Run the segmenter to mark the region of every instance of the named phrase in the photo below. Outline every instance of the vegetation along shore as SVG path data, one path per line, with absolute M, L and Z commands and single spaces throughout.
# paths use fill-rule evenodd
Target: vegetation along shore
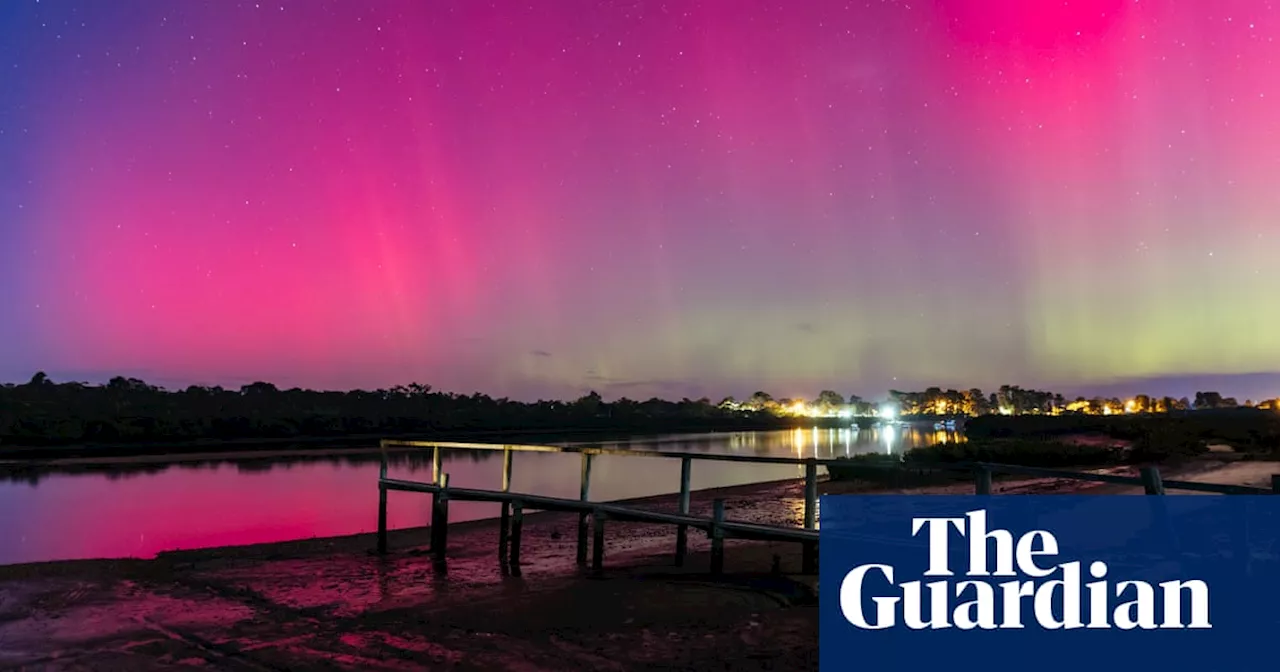
M 1006 386 L 988 395 L 979 390 L 889 391 L 888 400 L 875 403 L 825 390 L 813 400 L 779 399 L 760 391 L 745 400 L 605 400 L 593 392 L 572 401 L 523 402 L 479 394 L 464 395 L 437 391 L 423 384 L 344 392 L 285 389 L 261 381 L 235 389 L 200 386 L 171 391 L 132 378 L 116 377 L 103 386 L 76 382 L 56 383 L 40 372 L 25 384 L 0 384 L 0 457 L 14 459 L 147 454 L 237 449 L 361 445 L 380 438 L 409 437 L 487 441 L 536 441 L 567 436 L 598 438 L 642 433 L 764 430 L 816 425 L 874 425 L 880 418 L 912 419 L 969 416 L 965 431 L 971 437 L 1041 436 L 1096 432 L 1136 441 L 1152 438 L 1198 441 L 1226 439 L 1260 448 L 1280 448 L 1280 418 L 1275 401 L 1242 404 L 1214 392 L 1199 392 L 1192 401 L 1139 395 L 1131 400 L 1069 399 L 1053 393 Z

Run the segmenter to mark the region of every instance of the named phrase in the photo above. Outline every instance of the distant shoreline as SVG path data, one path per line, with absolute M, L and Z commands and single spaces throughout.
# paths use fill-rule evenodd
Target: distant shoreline
M 249 456 L 268 453 L 286 456 L 294 452 L 342 454 L 377 448 L 380 441 L 386 439 L 431 441 L 488 440 L 495 442 L 520 442 L 537 443 L 589 440 L 609 441 L 638 437 L 685 433 L 700 434 L 789 430 L 842 425 L 848 422 L 835 423 L 823 418 L 827 422 L 741 424 L 721 426 L 698 426 L 678 425 L 644 428 L 571 428 L 552 430 L 467 430 L 432 433 L 415 432 L 399 434 L 379 433 L 311 437 L 220 439 L 101 444 L 85 443 L 43 446 L 0 443 L 0 465 L 7 463 L 29 464 L 42 462 L 93 461 L 122 458 L 175 458 L 194 459 L 200 456 L 224 456 L 233 453 Z
M 376 431 L 271 437 L 141 439 L 134 441 L 98 442 L 75 441 L 23 443 L 19 437 L 0 437 L 0 464 L 33 466 L 54 461 L 98 461 L 124 458 L 195 459 L 233 454 L 271 454 L 281 456 L 373 448 L 383 439 L 509 443 L 559 443 L 569 441 L 616 441 L 672 434 L 710 434 L 860 426 L 866 429 L 874 418 L 715 417 L 690 419 L 597 417 L 568 422 L 562 427 L 541 425 L 501 428 L 461 427 L 398 431 Z M 1167 452 L 1197 454 L 1196 444 L 1225 443 L 1244 453 L 1280 454 L 1280 414 L 1250 408 L 1173 414 L 1106 416 L 982 416 L 965 420 L 963 431 L 970 441 L 1017 439 L 1055 442 L 1069 436 L 1098 435 L 1130 445 L 1144 443 Z M 942 417 L 910 416 L 898 419 L 903 424 L 928 427 Z

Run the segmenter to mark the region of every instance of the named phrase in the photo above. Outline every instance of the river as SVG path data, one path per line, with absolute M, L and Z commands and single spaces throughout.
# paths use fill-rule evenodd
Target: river
M 32 468 L 0 465 L 0 564 L 115 557 L 152 557 L 161 551 L 259 543 L 370 532 L 376 530 L 378 450 L 338 453 L 318 451 L 163 461 L 141 459 Z M 656 450 L 808 457 L 841 457 L 876 452 L 896 452 L 954 437 L 930 430 L 890 427 L 878 429 L 822 429 L 653 436 L 591 445 Z M 591 499 L 612 500 L 678 492 L 680 460 L 600 456 L 592 464 Z M 514 453 L 512 490 L 576 499 L 579 486 L 579 456 L 572 454 Z M 692 472 L 693 489 L 746 484 L 803 476 L 800 466 L 695 461 Z M 500 452 L 445 453 L 444 467 L 453 486 L 497 489 L 501 476 Z M 388 503 L 388 522 L 393 529 L 426 525 L 429 498 L 422 494 L 391 492 Z M 391 477 L 430 480 L 431 452 L 395 453 L 389 471 Z M 455 522 L 496 516 L 496 503 L 453 502 L 449 518 Z

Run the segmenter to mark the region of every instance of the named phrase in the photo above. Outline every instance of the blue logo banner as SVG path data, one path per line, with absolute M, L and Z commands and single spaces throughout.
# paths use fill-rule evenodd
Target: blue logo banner
M 843 670 L 1053 671 L 1192 670 L 1199 672 L 1280 668 L 1274 645 L 1280 637 L 1280 496 L 878 496 L 822 496 L 820 506 L 820 669 L 824 672 Z

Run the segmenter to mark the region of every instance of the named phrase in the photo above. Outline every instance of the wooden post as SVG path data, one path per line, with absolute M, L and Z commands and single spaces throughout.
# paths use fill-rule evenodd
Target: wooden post
M 383 481 L 387 478 L 388 466 L 385 447 L 382 452 L 379 476 L 379 497 L 377 543 L 377 553 L 382 554 L 387 554 L 387 524 L 388 492 Z
M 975 494 L 980 495 L 988 495 L 992 494 L 992 473 L 990 469 L 983 465 L 977 465 L 975 468 Z
M 816 475 L 817 477 L 817 466 L 816 462 L 812 460 L 807 460 L 805 466 L 805 477 L 804 494 L 805 498 L 804 519 L 804 527 L 807 529 L 814 529 L 816 520 L 817 490 Z
M 685 515 L 689 514 L 690 508 L 690 488 L 692 459 L 688 457 L 681 457 L 681 476 L 679 500 L 678 505 L 680 514 Z M 688 525 L 680 524 L 677 528 L 676 550 L 675 563 L 677 567 L 683 566 L 687 552 L 688 536 Z
M 802 573 L 808 575 L 817 574 L 818 557 L 817 559 L 818 549 L 815 541 L 804 541 L 802 544 Z
M 513 465 L 513 451 L 508 448 L 503 450 L 503 461 L 501 486 L 503 492 L 509 492 L 511 488 L 512 473 Z
M 385 555 L 387 552 L 388 541 L 387 520 L 387 490 L 384 484 L 379 483 L 379 500 L 378 519 L 377 542 L 377 550 L 378 554 Z
M 577 547 L 577 563 L 585 566 L 587 558 L 588 525 L 587 520 L 589 512 L 583 511 L 579 513 Z M 589 490 L 592 454 L 584 452 L 581 456 L 580 501 L 585 502 L 589 500 Z
M 438 495 L 432 492 L 429 517 L 432 529 L 429 538 L 429 548 L 433 551 L 437 543 L 436 524 L 437 526 Z M 440 481 L 442 469 L 442 449 L 435 445 L 432 449 L 432 483 L 438 485 Z
M 1161 531 L 1167 536 L 1173 552 L 1180 554 L 1181 550 L 1177 531 L 1173 528 L 1166 501 L 1163 497 L 1151 501 L 1152 519 L 1152 527 Z M 1140 473 L 1146 495 L 1161 496 L 1166 494 L 1161 475 L 1157 466 L 1141 467 Z
M 715 499 L 713 503 L 713 516 L 709 534 L 711 541 L 710 571 L 713 575 L 723 573 L 724 561 L 724 531 L 722 526 L 725 516 L 725 499 Z
M 435 498 L 435 508 L 432 523 L 432 550 L 439 561 L 444 561 L 447 545 L 448 519 L 448 489 L 449 475 L 446 473 L 441 475 L 438 483 L 439 491 Z
M 505 563 L 508 551 L 510 520 L 510 502 L 504 500 L 501 504 L 499 535 L 499 557 L 500 563 Z M 503 455 L 502 480 L 501 485 L 503 493 L 510 492 L 513 452 L 509 449 L 504 449 Z
M 499 542 L 498 555 L 501 569 L 506 567 L 509 549 L 510 528 L 511 524 L 509 513 L 509 504 L 505 502 L 502 505 L 502 513 L 499 524 Z
M 593 532 L 592 561 L 592 569 L 598 572 L 603 569 L 603 562 L 605 546 L 605 515 L 597 508 L 592 512 Z
M 1160 473 L 1157 466 L 1141 467 L 1140 472 L 1146 495 L 1164 495 L 1165 492 Z
M 512 575 L 517 577 L 521 575 L 520 564 L 520 555 L 522 534 L 523 518 L 523 502 L 519 500 L 512 501 L 512 510 L 509 567 Z
M 1272 489 L 1272 494 L 1280 495 L 1280 474 L 1273 474 L 1271 479 Z
M 805 465 L 805 494 L 804 525 L 805 529 L 812 530 L 816 527 L 817 507 L 817 485 L 816 481 L 817 463 L 810 459 Z M 802 544 L 802 572 L 809 574 L 814 573 L 817 563 L 817 546 L 815 542 L 805 540 Z

